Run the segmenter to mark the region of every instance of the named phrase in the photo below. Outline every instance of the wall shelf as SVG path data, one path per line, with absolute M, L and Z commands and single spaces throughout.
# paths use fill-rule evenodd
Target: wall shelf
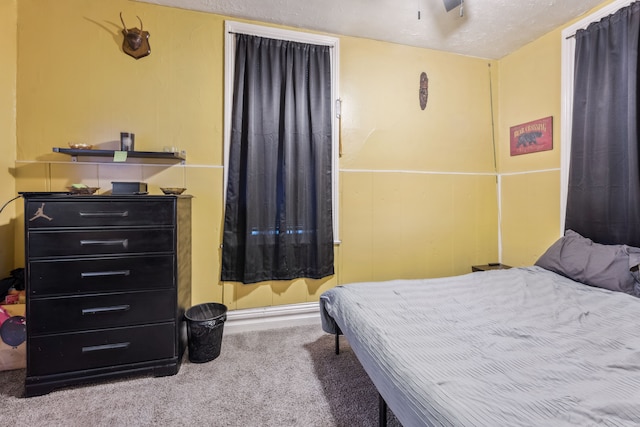
M 77 149 L 54 147 L 52 152 L 55 152 L 69 155 L 72 157 L 72 161 L 76 162 L 79 157 L 109 157 L 113 158 L 117 150 L 105 150 L 83 149 Z M 136 158 L 159 159 L 180 161 L 183 165 L 186 159 L 186 152 L 157 152 L 135 151 L 127 151 L 127 158 Z

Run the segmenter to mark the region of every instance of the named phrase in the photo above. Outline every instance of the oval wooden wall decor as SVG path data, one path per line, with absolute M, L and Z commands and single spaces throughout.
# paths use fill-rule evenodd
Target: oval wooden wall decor
M 420 106 L 423 111 L 426 107 L 428 98 L 428 78 L 426 73 L 422 72 L 420 76 L 419 98 L 420 102 Z

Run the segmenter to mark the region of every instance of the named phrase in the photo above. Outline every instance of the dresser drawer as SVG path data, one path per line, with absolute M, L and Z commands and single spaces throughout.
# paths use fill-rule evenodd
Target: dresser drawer
M 32 200 L 27 202 L 25 218 L 30 228 L 55 227 L 83 227 L 106 226 L 128 226 L 169 225 L 173 223 L 174 211 L 174 203 L 170 200 L 148 200 L 134 202 L 119 200 L 89 200 L 77 201 L 67 200 L 40 201 Z
M 29 257 L 47 257 L 85 255 L 101 255 L 135 253 L 164 252 L 170 252 L 174 250 L 173 235 L 173 229 L 143 229 L 79 230 L 49 231 L 30 232 L 28 242 Z
M 175 317 L 175 291 L 170 290 L 111 294 L 35 299 L 29 300 L 29 331 L 34 334 L 64 332 L 160 322 L 170 320 Z
M 140 362 L 171 358 L 176 357 L 177 353 L 175 338 L 175 324 L 172 322 L 163 324 L 110 329 L 79 333 L 41 336 L 30 338 L 28 346 L 27 376 L 36 376 L 60 373 Z
M 174 255 L 153 255 L 151 256 L 136 256 L 109 258 L 94 258 L 33 261 L 29 263 L 30 280 L 29 295 L 38 296 L 61 294 L 87 293 L 170 288 L 175 286 L 174 279 Z

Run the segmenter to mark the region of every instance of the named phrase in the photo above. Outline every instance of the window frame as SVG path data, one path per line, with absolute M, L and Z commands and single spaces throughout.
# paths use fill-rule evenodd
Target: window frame
M 224 128 L 223 135 L 224 141 L 223 167 L 224 171 L 223 188 L 223 206 L 226 206 L 226 194 L 228 178 L 228 167 L 231 133 L 231 122 L 233 95 L 233 85 L 235 66 L 235 33 L 239 33 L 274 39 L 284 40 L 319 45 L 331 46 L 331 85 L 332 111 L 332 215 L 334 245 L 339 243 L 339 219 L 338 211 L 339 189 L 338 180 L 340 108 L 339 89 L 339 39 L 335 37 L 295 31 L 233 21 L 225 21 L 224 106 Z

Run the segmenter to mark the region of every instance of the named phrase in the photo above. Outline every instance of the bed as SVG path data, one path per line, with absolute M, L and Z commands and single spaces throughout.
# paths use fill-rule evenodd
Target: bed
M 320 299 L 322 327 L 328 333 L 343 334 L 383 399 L 403 426 L 640 426 L 640 298 L 635 297 L 640 251 L 622 245 L 602 247 L 616 253 L 608 258 L 597 252 L 578 247 L 580 254 L 573 254 L 566 235 L 552 246 L 534 266 L 478 272 L 447 278 L 358 283 L 339 286 L 323 293 Z M 585 284 L 594 278 L 606 282 L 604 286 Z

